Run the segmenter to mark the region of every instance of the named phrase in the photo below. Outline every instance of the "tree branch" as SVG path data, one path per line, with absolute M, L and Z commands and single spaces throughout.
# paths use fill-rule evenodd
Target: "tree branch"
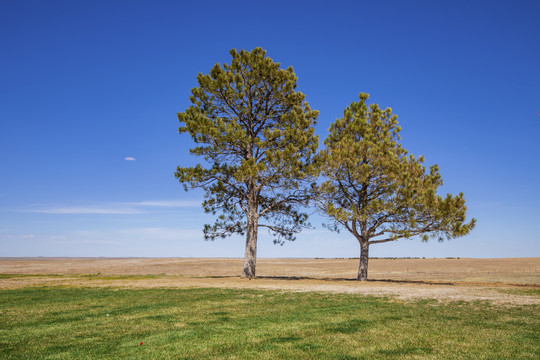
M 382 243 L 386 242 L 395 241 L 403 237 L 399 237 L 394 239 L 390 238 L 382 240 L 376 240 L 368 241 L 368 244 L 373 244 Z

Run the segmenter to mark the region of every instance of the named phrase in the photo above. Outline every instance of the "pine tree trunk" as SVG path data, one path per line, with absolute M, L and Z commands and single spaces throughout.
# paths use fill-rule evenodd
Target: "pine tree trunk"
M 248 201 L 247 226 L 246 237 L 246 241 L 244 263 L 242 277 L 250 279 L 254 278 L 256 273 L 257 240 L 258 230 L 258 207 L 255 199 L 250 200 L 252 201 Z
M 369 250 L 369 243 L 366 241 L 361 241 L 360 244 L 361 251 L 360 252 L 360 261 L 358 273 L 357 280 L 362 281 L 366 281 L 367 279 L 368 272 Z

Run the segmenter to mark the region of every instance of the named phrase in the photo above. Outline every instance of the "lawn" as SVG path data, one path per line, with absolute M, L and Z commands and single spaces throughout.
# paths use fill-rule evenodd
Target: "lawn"
M 539 307 L 531 305 L 504 307 L 482 302 L 460 302 L 440 303 L 433 301 L 402 302 L 392 299 L 345 294 L 218 289 L 140 289 L 36 287 L 0 291 L 0 359 L 105 359 L 112 358 L 135 359 L 206 359 L 211 358 L 234 359 L 538 359 L 540 355 L 540 326 Z

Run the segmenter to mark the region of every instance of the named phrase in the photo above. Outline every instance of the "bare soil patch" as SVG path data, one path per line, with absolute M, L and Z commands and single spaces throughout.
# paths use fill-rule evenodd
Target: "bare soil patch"
M 366 282 L 354 282 L 359 259 L 259 259 L 257 265 L 258 278 L 253 280 L 240 279 L 242 259 L 219 258 L 0 258 L 0 274 L 12 274 L 0 278 L 0 289 L 31 286 L 108 286 L 138 288 L 161 287 L 189 288 L 194 287 L 243 288 L 295 291 L 309 291 L 355 293 L 382 296 L 395 296 L 401 299 L 433 298 L 445 301 L 452 300 L 462 300 L 466 301 L 485 300 L 503 304 L 540 304 L 538 292 L 527 293 L 519 289 L 540 289 L 540 258 L 476 259 L 371 259 L 369 277 L 373 280 Z

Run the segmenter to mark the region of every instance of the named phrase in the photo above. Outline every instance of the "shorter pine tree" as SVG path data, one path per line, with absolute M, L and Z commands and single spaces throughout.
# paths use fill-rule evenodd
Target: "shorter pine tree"
M 437 195 L 437 189 L 443 183 L 437 165 L 431 166 L 428 172 L 423 165 L 424 158 L 411 155 L 398 143 L 400 129 L 397 118 L 389 107 L 383 110 L 376 104 L 366 105 L 369 94 L 361 93 L 358 102 L 351 103 L 344 111 L 344 116 L 330 126 L 330 133 L 324 142 L 325 147 L 319 155 L 320 166 L 323 177 L 327 180 L 316 188 L 318 208 L 330 218 L 329 228 L 338 231 L 343 228 L 353 234 L 360 244 L 360 262 L 357 280 L 367 280 L 368 273 L 369 245 L 418 236 L 425 242 L 433 236 L 441 241 L 466 235 L 474 228 L 476 219 L 466 222 L 466 211 L 465 200 L 462 193 L 456 196 L 449 194 L 444 197 Z

